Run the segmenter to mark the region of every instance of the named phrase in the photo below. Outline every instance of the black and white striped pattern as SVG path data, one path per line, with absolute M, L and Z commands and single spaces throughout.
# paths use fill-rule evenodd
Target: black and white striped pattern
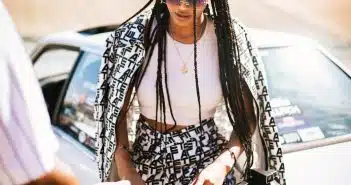
M 210 119 L 198 124 L 189 126 L 181 130 L 173 132 L 162 133 L 155 130 L 142 121 L 137 122 L 137 128 L 136 141 L 133 146 L 133 162 L 138 172 L 146 184 L 153 185 L 161 185 L 165 184 L 176 185 L 182 184 L 186 185 L 190 184 L 199 173 L 216 159 L 224 148 L 227 142 L 223 136 L 218 133 L 218 130 L 213 119 Z M 235 179 L 232 172 L 227 179 L 229 181 L 223 184 L 235 184 Z

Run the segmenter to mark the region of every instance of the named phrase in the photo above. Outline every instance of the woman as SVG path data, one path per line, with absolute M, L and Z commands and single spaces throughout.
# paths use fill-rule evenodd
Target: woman
M 167 1 L 156 0 L 152 11 L 136 16 L 133 21 L 127 20 L 107 40 L 107 46 L 103 59 L 99 78 L 95 110 L 95 117 L 98 122 L 98 160 L 100 175 L 103 181 L 114 181 L 117 174 L 119 179 L 130 180 L 132 184 L 235 184 L 248 179 L 248 171 L 252 168 L 280 170 L 276 180 L 284 184 L 284 166 L 274 119 L 270 115 L 270 105 L 263 68 L 254 50 L 243 26 L 231 18 L 227 0 L 165 0 Z M 137 130 L 136 138 L 130 154 L 127 130 L 127 113 L 135 98 L 140 106 L 140 116 L 136 124 Z M 231 125 L 232 132 L 229 138 L 225 138 L 217 128 L 225 123 L 214 119 L 215 112 L 221 109 L 225 110 L 223 114 Z M 150 0 L 136 15 L 143 11 L 154 1 Z

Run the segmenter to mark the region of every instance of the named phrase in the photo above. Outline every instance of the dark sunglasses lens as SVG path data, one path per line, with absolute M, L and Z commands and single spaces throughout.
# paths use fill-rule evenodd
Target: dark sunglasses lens
M 166 2 L 172 4 L 176 5 L 180 5 L 181 2 L 183 2 L 187 3 L 191 6 L 193 6 L 194 2 L 193 0 L 166 0 Z M 196 4 L 198 5 L 202 5 L 206 3 L 208 1 L 206 0 L 196 0 Z

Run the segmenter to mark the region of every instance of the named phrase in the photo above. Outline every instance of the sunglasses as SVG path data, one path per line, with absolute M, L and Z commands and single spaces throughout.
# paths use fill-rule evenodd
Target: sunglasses
M 194 4 L 194 0 L 166 0 L 166 2 L 174 5 L 180 5 L 182 2 L 186 4 L 185 5 L 189 6 L 193 6 Z M 196 0 L 196 5 L 199 6 L 206 4 L 208 0 Z

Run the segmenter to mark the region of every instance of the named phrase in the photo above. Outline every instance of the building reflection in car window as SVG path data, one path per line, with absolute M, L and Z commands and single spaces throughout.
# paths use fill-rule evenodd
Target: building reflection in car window
M 96 93 L 96 87 L 98 72 L 100 65 L 100 61 L 101 57 L 97 55 L 89 53 L 85 53 L 80 60 L 72 77 L 62 104 L 58 118 L 58 123 L 61 128 L 72 136 L 89 149 L 94 152 L 96 126 L 93 117 L 93 110 L 94 100 Z
M 306 142 L 350 134 L 351 130 L 351 79 L 325 55 L 314 47 L 304 46 L 292 46 L 290 47 L 285 47 L 261 49 L 262 60 L 265 64 L 268 80 L 268 90 L 271 95 L 271 112 L 275 118 L 282 143 L 286 144 Z

